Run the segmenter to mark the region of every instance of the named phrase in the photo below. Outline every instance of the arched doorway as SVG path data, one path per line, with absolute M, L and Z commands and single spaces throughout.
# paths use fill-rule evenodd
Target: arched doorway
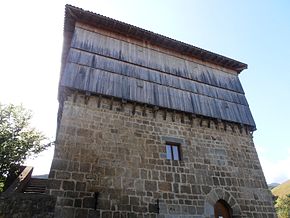
M 232 216 L 232 210 L 226 201 L 225 201 L 221 199 L 217 201 L 214 206 L 214 210 L 215 218 L 231 218 Z
M 218 213 L 216 216 L 215 213 L 215 203 L 220 202 L 225 208 L 226 206 L 226 210 L 229 214 L 228 218 L 229 217 L 242 217 L 241 210 L 241 209 L 234 196 L 229 192 L 221 188 L 214 188 L 207 194 L 204 205 L 204 213 L 205 217 L 218 217 Z

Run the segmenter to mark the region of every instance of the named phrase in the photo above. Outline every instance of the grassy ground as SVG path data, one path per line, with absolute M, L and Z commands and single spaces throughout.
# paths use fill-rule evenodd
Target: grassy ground
M 273 194 L 274 195 L 280 197 L 285 196 L 289 194 L 290 194 L 290 180 L 289 180 L 285 182 L 276 187 L 271 190 Z

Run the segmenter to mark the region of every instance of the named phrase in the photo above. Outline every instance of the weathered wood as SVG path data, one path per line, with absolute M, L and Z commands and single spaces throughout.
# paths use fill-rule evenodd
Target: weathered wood
M 18 192 L 22 192 L 22 191 L 27 185 L 31 177 L 33 171 L 33 167 L 29 166 L 25 166 L 25 167 L 21 173 L 20 174 L 7 189 L 3 194 L 3 196 L 11 195 L 12 194 Z
M 227 74 L 215 69 L 209 68 L 199 64 L 153 50 L 123 41 L 86 30 L 77 27 L 74 34 L 71 47 L 83 50 L 93 53 L 102 55 L 128 62 L 148 68 L 154 69 L 182 77 L 193 79 L 205 83 L 215 86 L 221 86 L 227 89 L 233 90 L 244 93 L 241 85 L 238 79 L 235 75 Z M 234 82 L 229 82 L 230 80 L 234 80 Z
M 80 51 L 75 49 L 71 49 L 68 60 L 69 62 L 78 64 L 83 65 L 89 67 L 93 69 L 103 70 L 111 73 L 123 75 L 134 78 L 160 84 L 171 87 L 188 91 L 198 94 L 201 94 L 207 96 L 241 104 L 248 105 L 246 100 L 244 94 L 225 89 L 219 87 L 211 86 L 207 84 L 191 80 L 187 78 L 182 78 L 174 75 L 166 74 L 162 72 L 135 65 L 110 58 L 105 57 L 88 53 L 89 52 Z
M 217 99 L 177 89 L 172 88 L 153 83 L 119 75 L 100 70 L 91 70 L 90 68 L 82 66 L 75 66 L 75 64 L 69 64 L 67 70 L 70 73 L 75 75 L 75 78 L 71 77 L 73 81 L 61 81 L 61 85 L 74 88 L 74 84 L 78 83 L 77 89 L 88 90 L 94 93 L 121 98 L 146 104 L 181 111 L 203 115 L 209 117 L 221 119 L 250 125 L 254 123 L 248 106 L 227 102 Z M 82 78 L 86 81 L 81 83 L 76 82 L 81 78 Z M 89 80 L 92 78 L 94 79 L 93 81 Z M 240 115 L 243 113 L 247 115 Z
M 85 30 L 77 28 L 74 35 L 64 71 L 60 83 L 62 86 L 99 95 L 100 94 L 106 96 L 147 105 L 151 107 L 158 107 L 174 111 L 186 113 L 191 113 L 210 118 L 247 125 L 254 129 L 255 124 L 238 78 L 237 75 L 227 73 L 196 63 L 150 49 L 142 47 Z

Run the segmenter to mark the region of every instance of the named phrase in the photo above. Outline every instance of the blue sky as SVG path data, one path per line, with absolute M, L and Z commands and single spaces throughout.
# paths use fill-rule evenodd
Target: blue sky
M 290 132 L 290 115 L 290 58 L 290 1 L 282 0 L 278 1 L 222 0 L 167 0 L 125 1 L 102 0 L 86 1 L 62 1 L 3 1 L 0 5 L 1 9 L 0 20 L 1 31 L 0 38 L 1 81 L 0 90 L 0 101 L 6 103 L 20 103 L 34 111 L 34 119 L 33 124 L 53 140 L 55 136 L 57 106 L 57 88 L 59 75 L 62 44 L 64 5 L 67 3 L 129 23 L 170 37 L 229 57 L 248 64 L 248 68 L 239 75 L 258 129 L 254 134 L 254 140 L 266 178 L 268 182 L 282 182 L 290 178 L 290 140 L 288 136 Z M 51 149 L 33 161 L 29 159 L 28 163 L 36 166 L 34 174 L 48 173 L 53 150 Z

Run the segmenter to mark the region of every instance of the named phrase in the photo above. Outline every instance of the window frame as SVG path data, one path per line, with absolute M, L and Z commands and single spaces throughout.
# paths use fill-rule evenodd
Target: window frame
M 181 149 L 181 144 L 179 143 L 166 141 L 165 145 L 166 153 L 166 159 L 169 160 L 181 161 L 182 160 Z M 177 148 L 177 151 L 178 159 L 175 159 L 176 154 L 174 153 L 174 149 L 172 148 Z M 169 154 L 168 149 L 169 151 L 168 146 L 170 149 L 170 160 L 168 157 Z

